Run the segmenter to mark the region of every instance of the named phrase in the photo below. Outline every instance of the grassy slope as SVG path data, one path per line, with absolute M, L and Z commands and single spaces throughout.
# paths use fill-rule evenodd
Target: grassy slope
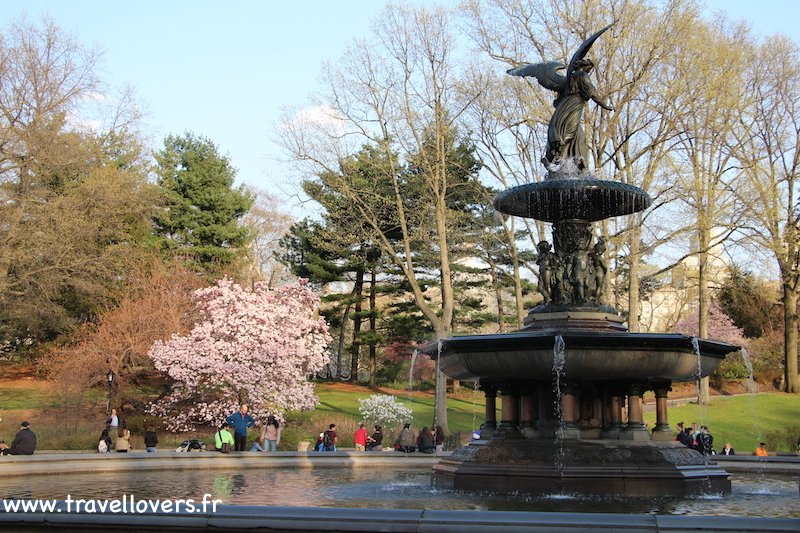
M 696 422 L 700 425 L 707 425 L 714 438 L 714 445 L 717 450 L 721 449 L 726 441 L 731 443 L 735 449 L 741 452 L 752 452 L 759 442 L 766 440 L 774 450 L 779 447 L 766 436 L 772 432 L 785 428 L 796 428 L 796 438 L 800 437 L 800 396 L 781 393 L 717 397 L 712 397 L 711 404 L 707 406 L 692 404 L 670 407 L 668 411 L 669 424 L 674 428 L 680 420 L 688 424 Z M 655 412 L 647 412 L 644 416 L 649 428 L 655 423 Z M 778 451 L 796 451 L 784 447 Z
M 337 416 L 347 416 L 356 420 L 360 420 L 358 400 L 366 398 L 374 394 L 391 394 L 397 397 L 397 401 L 412 409 L 413 413 L 413 424 L 417 429 L 432 425 L 434 405 L 433 393 L 414 391 L 409 398 L 409 393 L 404 391 L 372 390 L 365 387 L 348 386 L 344 387 L 337 383 L 321 383 L 316 385 L 316 393 L 321 399 L 316 411 L 321 414 L 329 414 L 334 421 Z M 451 432 L 470 432 L 482 424 L 484 417 L 484 398 L 482 393 L 463 388 L 459 393 L 448 398 L 448 424 Z
M 679 421 L 708 425 L 715 440 L 715 448 L 720 449 L 725 441 L 730 441 L 739 452 L 751 452 L 759 441 L 770 441 L 769 434 L 779 429 L 794 428 L 800 433 L 800 396 L 776 393 L 742 396 L 714 397 L 710 406 L 690 404 L 669 408 L 669 421 L 673 429 Z M 98 420 L 77 419 L 74 423 L 64 418 L 65 406 L 59 406 L 55 395 L 46 382 L 16 380 L 12 382 L 0 383 L 0 437 L 10 439 L 16 431 L 20 420 L 29 419 L 42 439 L 42 448 L 52 448 L 45 443 L 49 441 L 58 448 L 69 447 L 85 449 L 93 444 L 102 425 L 103 415 L 98 413 Z M 299 428 L 297 438 L 309 439 L 330 421 L 342 425 L 348 441 L 353 424 L 359 421 L 358 400 L 377 393 L 393 394 L 413 410 L 415 429 L 431 425 L 433 417 L 433 395 L 428 392 L 413 392 L 411 399 L 406 391 L 376 390 L 341 383 L 319 383 L 316 389 L 321 401 L 316 411 L 308 414 L 313 418 L 306 427 Z M 484 403 L 482 393 L 465 388 L 448 398 L 448 419 L 451 432 L 469 432 L 483 421 Z M 165 435 L 160 436 L 166 448 L 186 437 Z M 650 428 L 654 423 L 655 413 L 647 412 L 644 417 Z M 779 448 L 770 442 L 771 450 L 790 451 L 788 444 Z M 69 436 L 76 429 L 82 434 Z

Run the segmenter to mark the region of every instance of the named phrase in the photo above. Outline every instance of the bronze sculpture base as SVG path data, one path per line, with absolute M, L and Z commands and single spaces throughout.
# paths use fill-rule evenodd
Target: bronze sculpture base
M 584 441 L 565 439 L 561 442 L 548 439 L 494 439 L 468 444 L 434 466 L 434 486 L 457 490 L 484 490 L 496 492 L 520 492 L 534 494 L 577 494 L 615 495 L 635 497 L 684 496 L 714 494 L 729 494 L 731 490 L 730 475 L 700 453 L 675 442 L 621 442 L 617 440 L 598 440 Z

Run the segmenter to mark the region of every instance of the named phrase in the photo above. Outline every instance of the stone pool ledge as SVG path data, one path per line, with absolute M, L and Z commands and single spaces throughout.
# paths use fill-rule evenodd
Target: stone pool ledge
M 724 470 L 730 473 L 752 473 L 756 472 L 790 474 L 796 474 L 800 475 L 800 457 L 795 454 L 788 454 L 786 455 L 772 455 L 765 457 L 759 457 L 752 455 L 737 455 L 729 456 L 719 455 L 711 456 L 710 460 L 715 462 L 721 466 Z
M 300 532 L 323 531 L 348 532 L 409 532 L 432 533 L 536 532 L 625 531 L 641 533 L 679 532 L 730 533 L 755 532 L 795 532 L 800 530 L 800 519 L 786 518 L 770 518 L 570 513 L 459 511 L 413 509 L 378 509 L 246 506 L 220 505 L 215 512 L 179 513 L 144 512 L 140 513 L 77 513 L 62 501 L 50 512 L 8 512 L 0 507 L 0 527 L 21 531 L 54 531 L 94 529 L 108 531 L 249 531 Z
M 432 465 L 450 453 L 431 454 L 384 452 L 274 452 L 270 453 L 248 452 L 233 452 L 227 455 L 214 452 L 159 452 L 155 453 L 135 452 L 124 454 L 111 453 L 107 454 L 65 454 L 53 453 L 28 456 L 0 456 L 0 476 L 19 476 L 134 471 L 153 471 L 179 469 L 264 469 L 288 467 L 346 467 L 350 468 L 391 466 L 396 468 L 405 465 L 410 467 Z

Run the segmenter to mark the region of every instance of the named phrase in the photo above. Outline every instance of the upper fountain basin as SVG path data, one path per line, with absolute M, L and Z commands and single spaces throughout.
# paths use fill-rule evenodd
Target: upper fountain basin
M 511 188 L 498 194 L 494 202 L 495 209 L 506 214 L 550 222 L 575 219 L 589 222 L 639 212 L 650 206 L 651 198 L 641 189 L 631 185 L 587 177 L 567 179 L 547 179 L 541 182 L 529 183 Z
M 614 380 L 657 381 L 691 381 L 711 374 L 723 360 L 726 354 L 739 350 L 738 346 L 705 339 L 697 339 L 700 353 L 698 357 L 692 342 L 693 337 L 680 334 L 570 332 L 546 331 L 524 331 L 513 333 L 459 336 L 441 340 L 440 367 L 445 374 L 457 380 L 488 379 L 537 380 L 552 379 L 555 337 L 560 334 L 564 341 L 565 351 L 564 377 L 568 379 L 599 381 Z M 435 356 L 438 345 L 431 343 L 425 351 Z

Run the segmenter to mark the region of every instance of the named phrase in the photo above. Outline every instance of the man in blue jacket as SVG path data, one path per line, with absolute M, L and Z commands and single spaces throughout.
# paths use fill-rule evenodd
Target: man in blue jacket
M 226 418 L 226 422 L 234 429 L 234 437 L 235 451 L 246 451 L 247 430 L 255 425 L 255 420 L 247 414 L 248 408 L 246 404 L 242 404 L 238 412 L 234 413 Z

